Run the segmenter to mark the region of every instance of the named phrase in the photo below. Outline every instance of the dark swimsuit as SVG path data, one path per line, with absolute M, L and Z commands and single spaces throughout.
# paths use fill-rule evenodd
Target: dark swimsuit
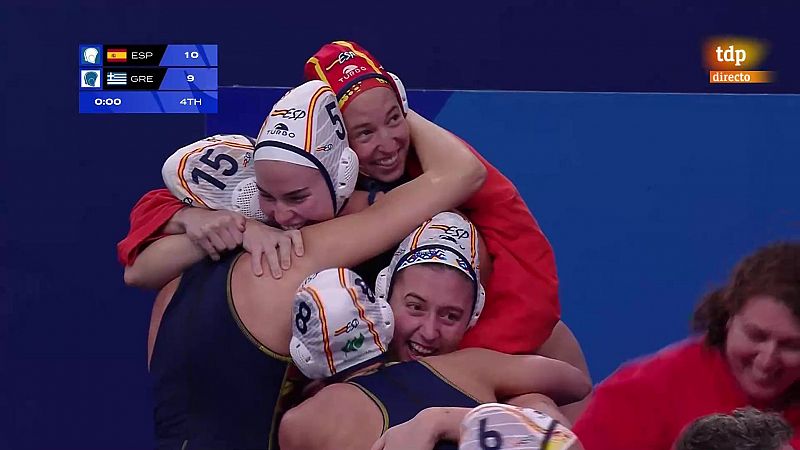
M 348 382 L 357 387 L 374 402 L 383 414 L 384 424 L 384 432 L 389 428 L 412 419 L 422 410 L 431 407 L 458 407 L 473 408 L 479 405 L 478 401 L 457 387 L 425 362 L 418 361 L 390 364 L 371 374 L 354 378 Z M 440 442 L 434 450 L 457 450 L 458 445 L 448 442 Z
M 263 449 L 272 448 L 271 434 L 277 423 L 276 408 L 281 396 L 281 389 L 291 358 L 271 351 L 259 343 L 244 327 L 234 306 L 230 281 L 233 267 L 241 253 L 231 253 L 216 262 L 208 260 L 196 264 L 184 273 L 179 285 L 164 314 L 154 347 L 150 369 L 154 385 L 156 448 L 166 450 Z

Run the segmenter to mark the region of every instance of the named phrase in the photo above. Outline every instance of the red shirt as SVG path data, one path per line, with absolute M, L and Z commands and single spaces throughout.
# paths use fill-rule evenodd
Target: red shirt
M 513 184 L 474 150 L 470 147 L 486 166 L 488 172 L 485 184 L 460 208 L 478 228 L 492 258 L 493 271 L 487 283 L 485 279 L 486 303 L 480 319 L 474 327 L 468 331 L 462 343 L 462 347 L 483 347 L 506 353 L 531 353 L 547 339 L 560 318 L 560 307 L 558 299 L 558 282 L 554 254 L 548 241 Z M 164 188 L 147 193 L 136 205 L 130 214 L 131 228 L 127 237 L 118 244 L 118 258 L 123 265 L 131 265 L 138 254 L 146 245 L 163 236 L 161 229 L 176 212 L 185 206 Z M 413 167 L 415 158 L 409 158 L 409 163 Z
M 132 265 L 139 253 L 150 243 L 166 235 L 161 231 L 175 213 L 187 205 L 178 200 L 168 189 L 164 188 L 148 192 L 137 202 L 130 214 L 130 229 L 128 235 L 121 241 L 117 245 L 118 260 L 126 267 Z
M 739 387 L 720 351 L 705 346 L 700 338 L 691 338 L 672 345 L 651 356 L 626 364 L 595 388 L 594 396 L 583 414 L 573 428 L 586 450 L 670 450 L 685 426 L 700 417 L 716 413 L 730 413 L 735 409 L 749 405 L 746 395 Z M 800 409 L 795 406 L 781 412 L 796 431 L 792 443 L 797 449 L 800 444 Z

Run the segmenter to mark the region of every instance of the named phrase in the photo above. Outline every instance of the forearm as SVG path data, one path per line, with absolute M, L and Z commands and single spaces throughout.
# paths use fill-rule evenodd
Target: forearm
M 537 355 L 517 355 L 508 363 L 499 365 L 493 369 L 493 378 L 501 381 L 497 389 L 497 396 L 501 401 L 509 398 L 530 393 L 539 393 L 551 398 L 558 406 L 579 401 L 588 395 L 592 389 L 591 381 L 585 373 L 565 362 Z
M 192 242 L 185 234 L 164 237 L 155 242 L 142 251 L 132 266 L 126 266 L 124 278 L 127 285 L 148 289 L 158 289 L 179 275 L 192 265 L 206 258 L 206 253 Z
M 535 352 L 540 355 L 566 362 L 582 371 L 588 376 L 590 375 L 587 363 L 579 343 L 574 335 L 569 328 L 563 321 L 559 321 L 550 336 L 540 348 Z
M 163 229 L 163 233 L 169 235 L 182 234 L 186 232 L 185 224 L 182 220 L 182 218 L 191 207 L 186 206 L 175 213 L 165 225 Z

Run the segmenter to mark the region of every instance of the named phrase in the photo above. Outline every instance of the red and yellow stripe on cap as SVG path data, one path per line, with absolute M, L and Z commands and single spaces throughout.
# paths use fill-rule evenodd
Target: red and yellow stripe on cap
M 379 73 L 384 74 L 384 71 L 381 65 L 370 55 L 363 49 L 356 49 L 352 42 L 345 41 L 335 41 L 334 44 L 337 44 L 347 48 L 358 56 L 364 59 L 370 66 L 375 72 Z
M 374 326 L 374 324 L 370 319 L 366 317 L 366 313 L 358 298 L 358 294 L 353 287 L 347 286 L 345 272 L 343 268 L 338 269 L 340 285 L 347 290 L 353 302 L 353 304 L 357 309 L 359 313 L 359 317 L 366 323 L 369 331 L 373 338 L 376 345 L 384 354 L 386 351 Z
M 322 86 L 312 96 L 309 102 L 308 111 L 305 135 L 304 148 L 306 152 L 310 153 L 312 148 L 312 139 L 315 134 L 313 126 L 314 126 L 314 113 L 316 104 L 319 99 L 324 93 L 329 92 L 333 93 L 332 89 L 328 86 Z
M 473 223 L 469 221 L 470 231 L 470 252 L 471 264 L 474 268 L 476 262 L 477 256 L 477 235 L 475 227 Z
M 323 344 L 328 366 L 332 375 L 336 373 L 336 370 L 330 346 L 330 341 L 327 328 L 327 320 L 323 304 L 318 293 L 314 288 L 307 286 L 302 289 L 309 293 L 317 306 L 319 311 L 321 328 L 323 339 Z
M 402 103 L 398 90 L 391 78 L 376 58 L 356 43 L 348 41 L 335 41 L 321 47 L 312 57 L 307 60 L 304 70 L 304 74 L 307 80 L 319 79 L 330 86 L 338 99 L 340 108 L 344 109 L 347 104 L 361 93 L 376 87 L 383 87 L 390 88 L 398 98 L 398 102 Z M 357 78 L 362 80 L 353 85 L 353 78 L 344 79 L 340 74 L 342 69 L 351 64 L 363 69 Z M 371 73 L 373 77 L 361 78 Z
M 414 250 L 418 246 L 419 240 L 426 227 L 432 222 L 432 219 L 429 219 L 420 226 L 417 230 L 412 239 L 412 241 L 409 250 Z

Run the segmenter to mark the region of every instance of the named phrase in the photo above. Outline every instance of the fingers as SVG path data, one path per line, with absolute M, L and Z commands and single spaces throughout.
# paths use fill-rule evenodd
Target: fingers
M 259 247 L 251 251 L 251 267 L 253 271 L 254 275 L 259 277 L 263 275 L 262 258 L 263 253 L 262 249 Z
M 292 243 L 288 237 L 284 237 L 279 240 L 279 243 L 277 249 L 281 269 L 285 270 L 289 270 L 291 266 L 291 249 Z
M 236 227 L 232 225 L 231 227 L 227 228 L 220 229 L 217 234 L 222 241 L 225 245 L 225 249 L 230 250 L 237 248 L 240 243 L 242 231 L 241 233 Z
M 210 242 L 213 247 L 219 252 L 224 250 L 227 248 L 227 244 L 223 240 L 217 232 L 211 232 L 207 234 L 207 238 Z
M 212 260 L 217 261 L 220 259 L 219 253 L 209 239 L 205 238 L 201 238 L 193 241 L 202 248 L 209 256 Z
M 304 249 L 302 237 L 302 233 L 298 230 L 292 230 L 287 232 L 291 240 L 292 245 L 295 255 L 299 257 L 303 256 L 304 252 Z
M 265 253 L 267 258 L 267 263 L 273 278 L 278 279 L 282 278 L 282 272 L 279 260 L 278 253 L 277 249 L 274 247 L 265 249 Z
M 233 220 L 234 224 L 239 231 L 242 232 L 245 230 L 246 226 L 246 219 L 243 215 L 234 213 Z

